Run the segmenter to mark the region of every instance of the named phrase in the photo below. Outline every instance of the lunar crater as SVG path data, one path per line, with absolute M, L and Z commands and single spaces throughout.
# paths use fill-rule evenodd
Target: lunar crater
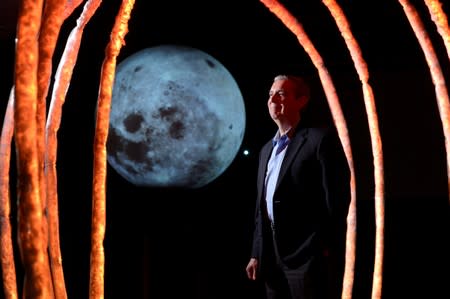
M 215 63 L 208 59 L 205 60 L 208 66 L 212 68 L 215 68 Z
M 141 127 L 144 120 L 143 116 L 141 114 L 137 113 L 133 113 L 126 117 L 124 121 L 124 126 L 128 132 L 133 133 L 139 130 Z

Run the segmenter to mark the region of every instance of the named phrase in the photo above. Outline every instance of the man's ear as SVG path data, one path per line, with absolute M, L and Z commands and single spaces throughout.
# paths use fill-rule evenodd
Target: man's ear
M 307 105 L 309 101 L 309 100 L 308 96 L 304 95 L 302 95 L 298 97 L 298 101 L 300 102 L 299 104 L 300 110 L 303 110 Z

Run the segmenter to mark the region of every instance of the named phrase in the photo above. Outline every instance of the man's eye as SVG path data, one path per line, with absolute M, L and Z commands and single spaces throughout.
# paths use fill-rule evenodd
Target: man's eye
M 269 96 L 272 97 L 274 96 L 283 97 L 285 96 L 285 93 L 281 91 L 279 91 L 277 92 L 269 93 Z

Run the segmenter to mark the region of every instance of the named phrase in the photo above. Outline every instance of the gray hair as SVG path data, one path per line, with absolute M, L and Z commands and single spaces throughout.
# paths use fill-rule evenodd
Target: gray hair
M 298 76 L 282 74 L 278 74 L 280 75 L 275 76 L 273 81 L 282 80 L 286 80 L 290 81 L 294 84 L 295 88 L 295 92 L 297 96 L 298 97 L 302 96 L 306 96 L 309 102 L 310 94 L 310 89 L 308 85 L 302 77 Z

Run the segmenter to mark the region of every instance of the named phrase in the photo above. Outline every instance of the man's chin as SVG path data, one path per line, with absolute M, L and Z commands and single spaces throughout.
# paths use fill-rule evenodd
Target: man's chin
M 283 114 L 280 112 L 276 112 L 273 114 L 273 118 L 275 119 L 279 119 L 283 118 Z

